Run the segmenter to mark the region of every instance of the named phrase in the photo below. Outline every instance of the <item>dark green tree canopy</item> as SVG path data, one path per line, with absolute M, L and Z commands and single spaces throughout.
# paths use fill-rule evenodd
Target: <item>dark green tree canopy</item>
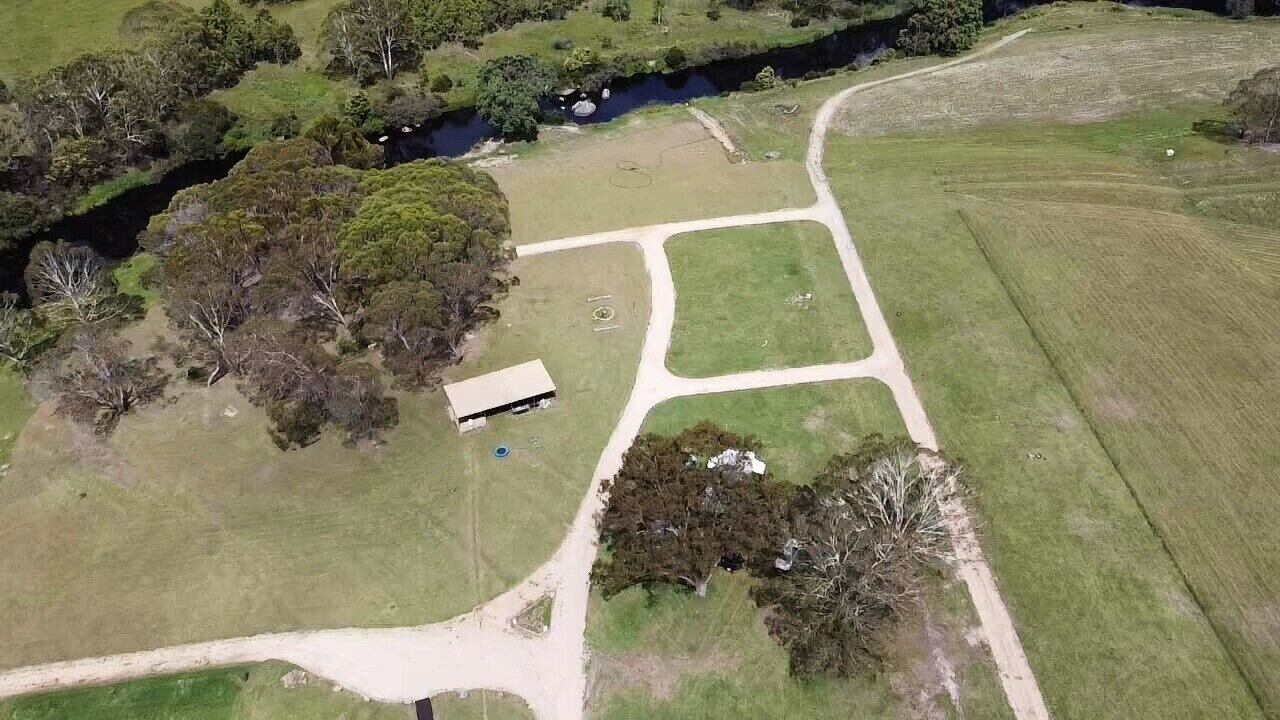
M 755 453 L 761 446 L 755 438 L 737 435 L 705 421 L 671 437 L 652 434 L 641 436 L 625 454 L 622 467 L 605 489 L 610 498 L 601 523 L 601 540 L 607 552 L 593 572 L 607 597 L 636 584 L 659 583 L 682 584 L 703 595 L 714 569 L 728 556 L 740 556 L 749 564 L 757 564 L 781 546 L 777 530 L 788 489 L 767 477 L 750 473 L 737 465 L 708 468 L 708 460 L 729 449 Z
M 1280 142 L 1280 66 L 1261 70 L 1251 77 L 1241 81 L 1225 101 L 1232 114 L 1231 131 L 1249 143 L 1271 143 Z
M 535 58 L 525 55 L 513 55 L 499 58 L 485 64 L 478 73 L 477 108 L 481 116 L 496 127 L 504 138 L 514 140 L 532 140 L 537 138 L 537 126 L 540 115 L 538 99 L 550 90 L 555 78 L 554 73 L 544 66 Z
M 908 20 L 907 28 L 900 35 L 898 49 L 903 52 L 915 55 L 939 54 L 952 55 L 971 49 L 977 41 L 983 25 L 983 6 L 981 0 L 922 0 L 915 13 Z
M 165 308 L 189 340 L 191 364 L 212 378 L 237 375 L 274 420 L 273 437 L 282 448 L 308 445 L 329 422 L 343 429 L 353 441 L 374 437 L 378 428 L 398 417 L 370 366 L 321 349 L 327 339 L 358 348 L 380 343 L 384 365 L 407 383 L 432 382 L 437 369 L 460 358 L 463 337 L 479 323 L 496 315 L 489 303 L 506 289 L 508 219 L 506 201 L 490 177 L 461 165 L 438 160 L 411 163 L 386 170 L 363 170 L 334 164 L 335 160 L 364 155 L 347 122 L 329 119 L 313 127 L 309 137 L 263 145 L 250 152 L 224 180 L 180 192 L 166 212 L 154 217 L 144 240 L 148 248 L 164 256 Z

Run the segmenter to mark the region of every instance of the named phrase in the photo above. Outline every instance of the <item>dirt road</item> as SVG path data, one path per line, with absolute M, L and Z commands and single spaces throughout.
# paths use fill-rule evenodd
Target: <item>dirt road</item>
M 520 585 L 470 613 L 447 622 L 413 628 L 333 630 L 269 634 L 36 666 L 0 673 L 0 697 L 91 683 L 102 683 L 211 666 L 276 659 L 292 663 L 359 694 L 384 702 L 406 702 L 448 691 L 487 688 L 522 696 L 540 720 L 580 720 L 584 715 L 586 650 L 584 634 L 589 596 L 589 573 L 596 554 L 596 513 L 601 509 L 600 482 L 618 471 L 623 456 L 653 406 L 675 397 L 857 378 L 874 378 L 889 386 L 913 440 L 935 450 L 938 444 L 861 264 L 822 166 L 825 136 L 838 107 L 847 97 L 870 87 L 943 69 L 970 60 L 1017 39 L 1018 32 L 979 52 L 938 65 L 849 88 L 827 101 L 819 111 L 809 141 L 807 165 L 818 199 L 812 207 L 627 229 L 518 247 L 521 257 L 615 242 L 633 242 L 641 248 L 651 284 L 652 308 L 634 388 L 595 469 L 593 482 L 564 541 L 552 558 Z M 818 221 L 829 228 L 874 345 L 872 356 L 860 361 L 694 379 L 675 376 L 664 366 L 675 315 L 675 289 L 663 244 L 673 235 L 710 229 L 800 220 Z M 1012 623 L 962 505 L 947 507 L 947 518 L 955 540 L 960 572 L 968 587 L 1010 703 L 1018 720 L 1048 720 L 1049 716 Z M 549 590 L 556 594 L 551 628 L 543 637 L 530 637 L 512 630 L 511 621 L 524 606 Z

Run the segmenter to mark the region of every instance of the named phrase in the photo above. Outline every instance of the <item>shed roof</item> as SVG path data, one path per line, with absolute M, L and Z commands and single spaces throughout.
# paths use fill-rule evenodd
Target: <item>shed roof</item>
M 540 358 L 527 362 L 444 386 L 445 393 L 457 418 L 463 418 L 479 414 L 533 397 L 555 392 L 556 388 Z

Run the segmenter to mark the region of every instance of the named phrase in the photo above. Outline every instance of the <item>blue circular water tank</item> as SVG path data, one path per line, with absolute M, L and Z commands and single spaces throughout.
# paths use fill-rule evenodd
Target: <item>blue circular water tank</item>
M 507 457 L 510 453 L 510 449 L 505 445 L 501 445 L 496 447 L 494 451 L 494 456 L 499 459 L 503 459 Z

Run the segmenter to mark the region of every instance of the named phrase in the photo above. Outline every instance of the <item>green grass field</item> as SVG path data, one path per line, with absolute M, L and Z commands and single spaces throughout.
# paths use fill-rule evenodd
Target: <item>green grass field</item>
M 1273 447 L 1256 439 L 1275 434 L 1274 357 L 1280 237 L 1274 156 L 1232 148 L 1193 133 L 1191 123 L 1222 112 L 1211 103 L 1280 50 L 1280 24 L 1267 20 L 1235 23 L 1200 14 L 1078 4 L 1037 10 L 988 30 L 986 42 L 1025 26 L 1037 31 L 991 57 L 935 76 L 887 85 L 850 98 L 828 147 L 828 171 L 888 319 L 945 448 L 967 460 L 984 523 L 984 544 L 1055 718 L 1260 718 L 1255 692 L 1276 714 L 1280 627 L 1275 620 L 1275 494 L 1268 470 L 1280 463 Z M 781 91 L 705 101 L 752 156 L 774 147 L 800 153 L 807 128 L 776 113 L 777 104 L 798 104 L 801 117 L 834 89 L 869 78 L 855 74 Z M 911 69 L 895 61 L 870 73 Z M 988 131 L 936 132 L 989 124 Z
M 930 676 L 928 656 L 935 650 L 953 664 L 964 717 L 991 719 L 1009 717 L 1004 698 L 986 656 L 959 639 L 964 626 L 972 623 L 962 585 L 939 590 L 927 601 L 928 612 L 905 623 L 892 656 L 881 673 L 848 680 L 801 683 L 788 676 L 786 651 L 769 637 L 761 615 L 748 595 L 752 580 L 742 574 L 719 573 L 705 599 L 674 589 L 658 589 L 651 600 L 637 587 L 607 601 L 593 597 L 588 630 L 593 666 L 592 717 L 610 720 L 638 718 L 807 718 L 852 716 L 862 718 L 961 717 Z M 790 482 L 808 482 L 832 454 L 853 447 L 866 433 L 901 434 L 903 429 L 889 390 L 875 381 L 854 381 L 676 399 L 658 406 L 645 423 L 645 431 L 673 433 L 706 418 L 735 431 L 758 435 L 766 446 L 763 455 L 775 476 Z M 931 700 L 921 704 L 917 692 Z
M 74 718 L 90 720 L 411 720 L 414 716 L 413 707 L 366 702 L 350 692 L 334 692 L 328 683 L 311 675 L 301 687 L 285 688 L 280 679 L 294 668 L 280 663 L 223 668 L 168 676 L 162 676 L 106 686 L 82 688 L 0 701 L 0 720 L 68 720 Z M 464 700 L 450 694 L 432 699 L 435 711 L 442 720 L 532 720 L 532 715 L 521 701 L 498 693 L 477 691 Z
M 1159 335 L 1185 323 L 1183 333 L 1209 329 L 1213 304 L 1186 315 L 1186 304 L 1161 295 L 1174 287 L 1161 263 L 1197 263 L 1186 238 L 1172 239 L 1189 220 L 1172 209 L 1136 210 L 1125 201 L 1164 203 L 1171 188 L 1151 161 L 1172 139 L 1149 134 L 1161 119 L 1145 117 L 1118 131 L 1111 126 L 1001 128 L 967 135 L 889 137 L 873 141 L 836 137 L 828 148 L 834 188 L 860 243 L 873 283 L 946 450 L 965 458 L 976 484 L 976 499 L 985 519 L 985 545 L 1051 710 L 1059 718 L 1259 717 L 1258 706 L 1180 575 L 1187 572 L 1198 595 L 1212 597 L 1211 617 L 1242 613 L 1236 593 L 1248 588 L 1259 602 L 1265 594 L 1267 528 L 1256 519 L 1240 525 L 1228 518 L 1267 506 L 1268 498 L 1237 504 L 1245 486 L 1255 489 L 1267 450 L 1235 458 L 1239 481 L 1218 473 L 1199 474 L 1200 462 L 1222 456 L 1200 439 L 1232 436 L 1237 420 L 1204 414 L 1201 427 L 1167 425 L 1182 413 L 1206 414 L 1202 389 L 1164 382 L 1209 360 L 1230 357 L 1239 343 L 1222 344 L 1211 334 L 1188 337 L 1172 356 Z M 1047 355 L 1035 316 L 1030 328 L 964 221 L 967 216 L 986 226 L 1016 212 L 1006 244 L 1026 237 L 1024 251 L 1039 261 L 1024 267 L 1027 288 L 1067 293 L 1046 299 L 1045 312 L 1076 326 L 1076 335 L 1053 338 Z M 1119 428 L 1095 424 L 1097 409 L 1076 406 L 1083 397 L 1135 419 L 1159 408 L 1151 426 Z M 1120 460 L 1119 473 L 1098 437 L 1109 446 L 1118 441 L 1154 450 L 1172 442 L 1182 453 L 1161 458 L 1136 455 Z M 1164 245 L 1133 229 L 1134 212 L 1164 230 Z M 1096 388 L 1137 380 L 1148 394 L 1096 394 Z M 1063 351 L 1083 361 L 1077 377 L 1062 378 L 1056 365 Z M 1165 480 L 1138 492 L 1141 507 L 1126 487 L 1144 475 Z M 1031 218 L 1057 223 L 1054 234 L 1031 239 Z M 1146 509 L 1176 553 L 1176 566 L 1142 514 Z M 1224 382 L 1258 370 L 1247 362 L 1233 369 L 1218 367 Z M 1059 211 L 1045 213 L 1042 198 L 1074 204 L 1093 192 L 1096 205 L 1058 204 Z M 1099 233 L 1121 243 L 1108 250 L 1098 243 Z M 1219 553 L 1239 553 L 1242 559 L 1218 564 Z M 1210 487 L 1219 489 L 1211 504 L 1202 502 Z M 1197 551 L 1181 552 L 1179 540 Z M 1198 353 L 1202 360 L 1175 361 Z
M 870 354 L 873 349 L 828 230 L 817 223 L 788 223 L 701 232 L 677 236 L 666 243 L 677 293 L 675 326 L 666 364 L 677 375 L 703 377 L 742 371 L 858 360 Z
M 0 543 L 9 549 L 0 560 L 0 667 L 292 628 L 405 625 L 446 619 L 510 587 L 548 557 L 563 537 L 630 387 L 648 312 L 648 286 L 636 248 L 618 245 L 520 260 L 512 267 L 522 282 L 501 305 L 502 318 L 484 329 L 453 377 L 465 377 L 541 356 L 560 387 L 556 407 L 530 416 L 497 418 L 483 431 L 459 436 L 447 417 L 440 390 L 401 397 L 401 421 L 382 447 L 348 449 L 331 436 L 302 451 L 282 453 L 268 440 L 262 411 L 247 404 L 231 383 L 184 388 L 176 401 L 140 410 L 104 441 L 77 431 L 43 407 L 19 437 L 11 470 L 0 486 Z M 588 297 L 612 293 L 620 329 L 595 334 Z M 498 443 L 512 447 L 512 455 L 499 463 L 491 452 Z M 239 410 L 235 419 L 223 415 L 228 405 Z

